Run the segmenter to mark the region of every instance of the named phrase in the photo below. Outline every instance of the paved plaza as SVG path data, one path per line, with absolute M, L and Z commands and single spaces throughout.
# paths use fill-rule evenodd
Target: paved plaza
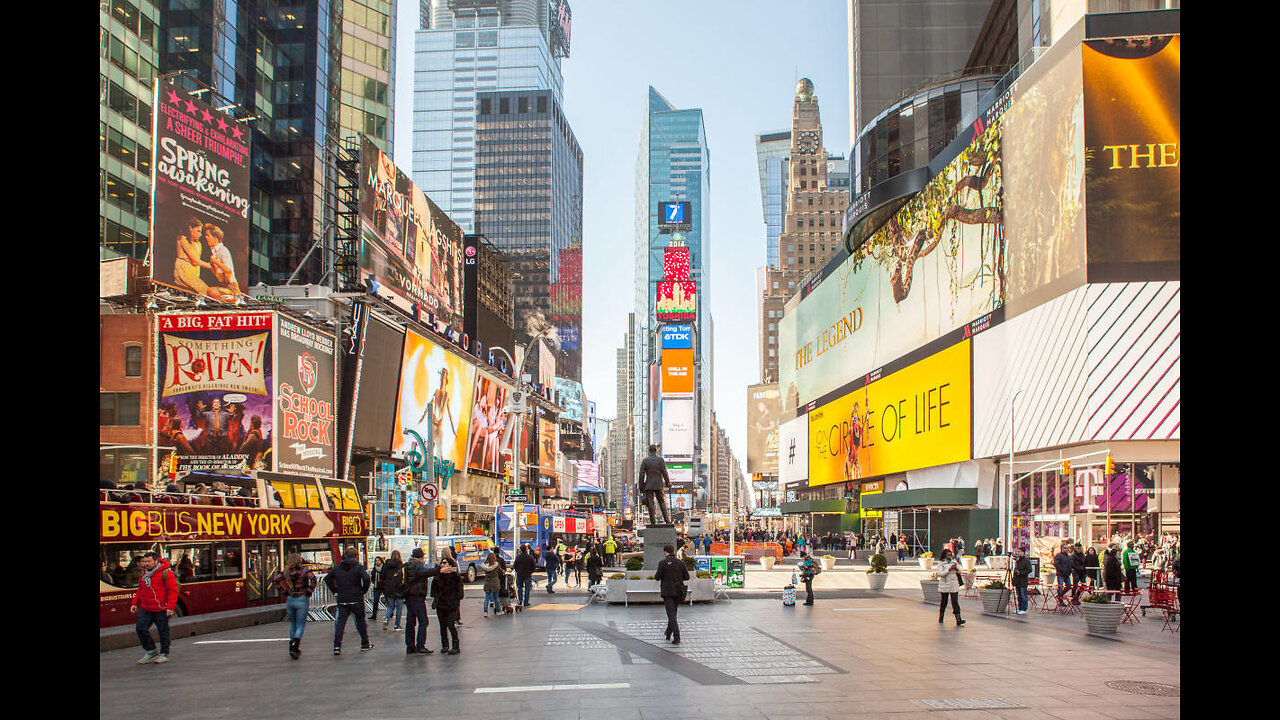
M 170 664 L 137 666 L 137 647 L 100 654 L 100 717 L 136 718 L 140 687 L 182 686 L 182 690 L 146 700 L 158 718 L 241 718 L 280 714 L 285 705 L 301 703 L 312 718 L 575 718 L 613 720 L 661 718 L 805 719 L 838 718 L 1179 718 L 1180 637 L 1162 631 L 1160 618 L 1122 628 L 1116 640 L 1087 635 L 1079 617 L 1036 613 L 1016 618 L 983 615 L 976 599 L 963 599 L 966 626 L 956 627 L 949 612 L 941 625 L 936 610 L 908 591 L 826 590 L 813 607 L 784 608 L 777 599 L 749 596 L 681 608 L 682 645 L 664 642 L 665 616 L 661 605 L 588 605 L 584 594 L 572 589 L 552 595 L 537 591 L 532 608 L 515 616 L 483 619 L 478 597 L 464 600 L 460 656 L 405 656 L 402 633 L 382 632 L 380 623 L 370 623 L 375 649 L 362 653 L 352 622 L 347 625 L 343 656 L 332 656 L 333 623 L 309 623 L 298 662 L 287 657 L 287 622 L 173 640 Z M 439 637 L 433 613 L 427 646 L 439 651 Z

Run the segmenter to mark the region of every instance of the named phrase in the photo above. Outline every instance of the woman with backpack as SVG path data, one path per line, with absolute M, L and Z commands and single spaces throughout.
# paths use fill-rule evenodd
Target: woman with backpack
M 399 549 L 391 552 L 391 558 L 383 564 L 381 572 L 381 592 L 386 601 L 386 613 L 382 624 L 384 632 L 388 629 L 388 625 L 394 612 L 395 618 L 394 630 L 401 631 L 401 622 L 404 606 L 403 602 L 405 582 L 404 577 L 404 565 Z
M 285 566 L 276 572 L 271 582 L 278 585 L 286 598 L 285 606 L 290 625 L 290 635 L 289 654 L 292 659 L 298 659 L 300 655 L 300 643 L 305 629 L 309 600 L 317 585 L 316 577 L 306 564 L 300 554 L 295 552 L 289 555 Z

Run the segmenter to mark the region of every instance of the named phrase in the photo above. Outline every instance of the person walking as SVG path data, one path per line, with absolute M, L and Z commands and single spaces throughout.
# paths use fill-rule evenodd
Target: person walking
M 811 607 L 814 603 L 812 584 L 814 577 L 822 571 L 809 554 L 802 550 L 800 553 L 801 560 L 797 563 L 796 569 L 802 582 L 804 583 L 806 591 L 806 600 L 803 604 Z
M 402 592 L 404 603 L 408 616 L 405 626 L 406 655 L 423 654 L 431 654 L 434 652 L 425 646 L 427 628 L 429 624 L 426 605 L 429 580 L 442 574 L 453 572 L 452 568 L 426 568 L 425 563 L 425 552 L 420 546 L 412 551 L 409 562 L 404 565 L 402 575 L 404 579 Z
M 1139 553 L 1134 547 L 1134 540 L 1128 540 L 1122 555 L 1122 564 L 1124 571 L 1124 591 L 1132 591 L 1138 589 L 1138 582 L 1137 573 L 1140 562 Z
M 1084 557 L 1085 572 L 1088 583 L 1092 585 L 1096 588 L 1101 586 L 1100 569 L 1100 560 L 1094 547 L 1091 546 L 1086 549 Z
M 384 631 L 388 630 L 388 626 L 394 612 L 395 620 L 394 631 L 401 631 L 401 623 L 405 583 L 404 563 L 399 550 L 394 550 L 391 554 L 391 558 L 384 563 L 381 573 L 381 591 L 386 601 L 386 611 L 382 626 Z
M 547 586 L 547 592 L 550 594 L 555 594 L 553 587 L 555 583 L 560 563 L 560 556 L 553 545 L 548 547 L 544 553 L 544 557 L 548 581 Z
M 1107 591 L 1117 591 L 1112 593 L 1113 600 L 1119 601 L 1119 596 L 1116 592 L 1121 591 L 1124 580 L 1123 568 L 1118 556 L 1119 546 L 1113 543 L 1106 551 L 1103 562 L 1103 578 Z
M 589 587 L 601 583 L 603 579 L 603 564 L 599 553 L 592 551 L 587 557 L 585 562 L 588 576 Z
M 483 584 L 484 600 L 482 615 L 487 619 L 489 606 L 492 602 L 495 617 L 499 616 L 500 608 L 498 595 L 501 590 L 501 578 L 500 567 L 494 553 L 490 553 L 481 567 L 484 572 L 484 580 Z
M 384 558 L 381 556 L 376 556 L 374 566 L 370 573 L 371 577 L 371 584 L 373 589 L 372 608 L 371 613 L 368 619 L 372 621 L 376 621 L 380 601 L 382 593 L 381 588 L 381 575 L 384 564 Z
M 657 454 L 657 445 L 648 445 L 648 454 L 640 463 L 638 483 L 643 494 L 643 503 L 648 510 L 650 526 L 657 524 L 657 509 L 661 508 L 661 516 L 666 524 L 672 524 L 665 496 L 671 485 L 669 475 L 663 458 Z
M 568 585 L 569 570 L 572 570 L 574 577 L 574 587 L 577 588 L 581 586 L 581 576 L 583 567 L 584 551 L 582 547 L 573 547 L 566 550 L 567 555 L 566 562 L 565 584 Z
M 529 551 L 529 545 L 522 544 L 518 554 L 514 560 L 513 567 L 516 577 L 516 582 L 518 594 L 517 603 L 524 607 L 528 607 L 532 584 L 532 577 L 536 568 L 536 563 Z
M 459 654 L 460 650 L 457 626 L 459 602 L 463 592 L 462 580 L 456 571 L 456 560 L 446 556 L 441 561 L 438 574 L 432 584 L 431 591 L 439 625 L 442 647 L 442 654 Z M 453 568 L 446 573 L 445 567 Z M 449 643 L 452 638 L 452 647 Z
M 305 563 L 301 555 L 295 552 L 287 557 L 285 566 L 275 572 L 270 582 L 280 588 L 281 593 L 286 597 L 285 607 L 290 626 L 290 635 L 289 654 L 292 659 L 298 659 L 300 655 L 300 643 L 305 629 L 309 600 L 318 584 L 314 574 Z
M 137 664 L 168 663 L 171 637 L 168 618 L 173 617 L 177 603 L 179 589 L 176 575 L 168 562 L 155 551 L 147 551 L 138 562 L 142 572 L 138 579 L 138 589 L 131 603 L 130 612 L 138 616 L 135 629 L 145 653 Z M 160 643 L 158 651 L 155 642 L 149 633 L 152 623 L 157 627 Z
M 608 567 L 614 567 L 615 560 L 618 544 L 611 534 L 604 543 L 604 564 Z
M 1071 578 L 1073 570 L 1073 565 L 1071 556 L 1068 552 L 1069 545 L 1064 541 L 1059 549 L 1059 552 L 1054 556 L 1052 561 L 1054 566 L 1057 577 L 1057 597 L 1060 605 L 1063 597 L 1071 583 Z
M 1072 569 L 1073 597 L 1073 604 L 1079 605 L 1079 595 L 1083 586 L 1087 585 L 1086 563 L 1082 543 L 1076 542 L 1071 555 Z
M 348 617 L 354 615 L 356 628 L 361 638 L 361 651 L 373 650 L 374 645 L 369 639 L 363 605 L 363 597 L 370 587 L 371 579 L 366 569 L 359 563 L 357 548 L 350 546 L 344 551 L 342 561 L 325 575 L 325 584 L 336 597 L 337 613 L 335 624 L 333 655 L 340 655 L 345 627 Z
M 680 645 L 680 630 L 677 618 L 678 605 L 684 598 L 686 593 L 685 582 L 690 578 L 688 570 L 684 563 L 675 557 L 675 546 L 668 544 L 663 547 L 666 556 L 659 563 L 653 577 L 660 583 L 660 595 L 663 599 L 668 621 L 664 637 L 674 645 Z
M 1032 564 L 1027 554 L 1027 546 L 1023 545 L 1018 551 L 1012 575 L 1012 583 L 1017 593 L 1017 609 L 1014 614 L 1025 615 L 1029 604 L 1028 588 L 1030 576 L 1033 570 Z
M 939 616 L 938 622 L 943 623 L 947 604 L 949 597 L 955 618 L 957 627 L 961 626 L 966 623 L 962 618 L 958 599 L 961 581 L 960 568 L 951 549 L 945 548 L 940 551 L 938 575 L 938 591 L 940 595 Z

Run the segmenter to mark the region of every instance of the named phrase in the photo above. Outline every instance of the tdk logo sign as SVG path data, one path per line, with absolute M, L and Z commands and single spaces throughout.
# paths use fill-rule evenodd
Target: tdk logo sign
M 679 349 L 692 349 L 691 341 L 692 325 L 664 325 L 662 328 L 662 348 Z

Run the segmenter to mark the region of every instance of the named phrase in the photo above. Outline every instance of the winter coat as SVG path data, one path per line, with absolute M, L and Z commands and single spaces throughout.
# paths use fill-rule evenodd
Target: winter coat
M 959 592 L 962 584 L 959 563 L 954 559 L 944 562 L 937 571 L 939 580 L 938 589 L 939 593 Z
M 1073 565 L 1071 556 L 1061 551 L 1053 557 L 1053 564 L 1058 577 L 1058 584 L 1066 584 L 1070 582 Z
M 528 578 L 532 576 L 535 570 L 536 564 L 534 558 L 529 553 L 519 553 L 512 564 L 518 579 Z
M 484 573 L 483 591 L 487 593 L 495 593 L 501 591 L 501 575 L 499 571 L 499 563 L 487 563 L 481 566 Z
M 341 563 L 329 571 L 324 581 L 329 590 L 335 594 L 337 604 L 361 604 L 364 595 L 370 587 L 371 579 L 365 568 L 360 564 L 356 558 L 344 558 Z
M 420 559 L 413 558 L 403 566 L 404 574 L 404 581 L 401 596 L 405 598 L 413 598 L 422 599 L 428 596 L 428 582 L 430 578 L 438 576 L 439 572 L 438 568 L 427 568 Z
M 1027 587 L 1029 583 L 1029 578 L 1033 568 L 1032 564 L 1029 557 L 1023 556 L 1016 559 L 1012 579 L 1013 587 Z
M 166 559 L 159 559 L 149 582 L 145 571 L 140 577 L 137 591 L 130 605 L 153 612 L 176 609 L 179 589 L 176 574 Z
M 310 597 L 316 588 L 317 582 L 314 573 L 304 565 L 298 565 L 278 570 L 271 579 L 271 583 L 278 586 L 283 594 L 290 597 Z M 286 586 L 286 577 L 292 589 Z
M 434 605 L 438 612 L 458 610 L 460 597 L 462 590 L 462 581 L 460 573 L 454 572 L 446 574 L 437 574 L 431 585 L 431 595 L 435 601 Z
M 1118 590 L 1123 587 L 1124 575 L 1120 562 L 1114 554 L 1108 554 L 1105 558 L 1103 566 L 1103 573 L 1104 583 L 1107 589 L 1112 590 Z
M 402 561 L 392 558 L 383 563 L 379 579 L 380 583 L 379 588 L 384 596 L 391 598 L 404 597 L 404 575 L 402 571 L 405 566 Z
M 1073 573 L 1081 577 L 1084 577 L 1086 566 L 1084 552 L 1074 552 L 1071 556 L 1072 567 Z
M 688 580 L 690 576 L 687 568 L 683 562 L 673 556 L 669 555 L 659 562 L 654 574 L 654 579 L 660 581 L 660 597 L 671 597 L 683 600 L 685 592 L 684 582 Z

